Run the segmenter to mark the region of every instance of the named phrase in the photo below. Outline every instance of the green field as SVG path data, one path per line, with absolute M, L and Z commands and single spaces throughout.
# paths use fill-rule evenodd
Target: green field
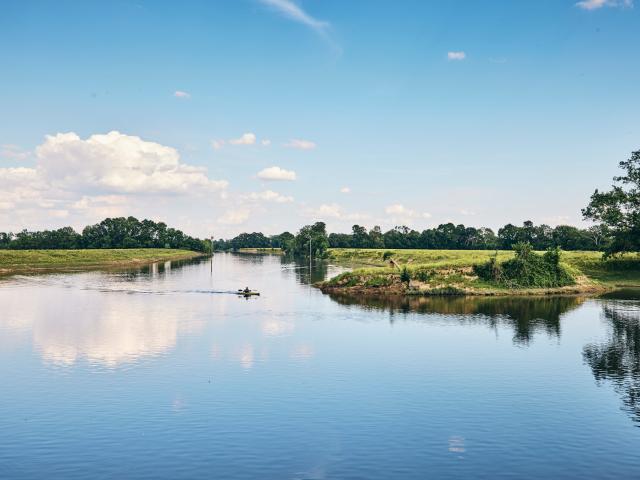
M 492 294 L 509 293 L 498 287 L 480 280 L 473 274 L 473 266 L 487 262 L 496 252 L 484 250 L 409 250 L 363 249 L 329 249 L 329 258 L 334 263 L 351 266 L 354 270 L 341 275 L 321 285 L 323 289 L 350 290 L 363 292 L 416 293 L 447 293 Z M 577 293 L 581 291 L 593 291 L 607 288 L 640 286 L 640 255 L 630 254 L 614 260 L 602 261 L 602 252 L 562 251 L 561 262 L 569 270 L 576 280 L 576 284 L 570 287 L 538 292 L 531 290 L 521 291 L 517 293 Z M 398 267 L 402 268 L 406 267 L 412 278 L 409 289 L 399 281 L 400 273 Z M 513 257 L 513 251 L 497 251 L 497 258 L 501 262 Z M 397 267 L 384 260 L 385 251 L 397 263 Z
M 7 274 L 23 272 L 32 272 L 52 270 L 74 270 L 87 268 L 114 267 L 147 264 L 162 261 L 188 259 L 202 255 L 201 253 L 185 250 L 163 249 L 86 249 L 84 250 L 0 250 L 0 274 Z

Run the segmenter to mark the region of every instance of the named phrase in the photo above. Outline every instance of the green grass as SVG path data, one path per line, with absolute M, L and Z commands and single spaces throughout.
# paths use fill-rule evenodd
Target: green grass
M 502 286 L 478 279 L 473 272 L 473 266 L 486 263 L 496 252 L 483 250 L 445 250 L 329 249 L 329 257 L 332 262 L 353 267 L 354 271 L 348 272 L 325 283 L 329 287 L 352 287 L 375 291 L 387 290 L 397 293 L 406 291 L 399 280 L 400 272 L 383 259 L 385 252 L 392 252 L 392 258 L 401 267 L 407 267 L 412 279 L 412 289 L 428 290 L 432 293 L 451 290 L 501 293 L 508 289 Z M 562 252 L 561 264 L 576 280 L 575 289 L 591 289 L 599 287 L 619 287 L 640 286 L 640 255 L 630 254 L 615 260 L 603 261 L 601 252 Z M 497 257 L 499 263 L 514 257 L 514 251 L 497 251 Z
M 9 273 L 45 270 L 57 270 L 89 268 L 93 267 L 139 265 L 161 261 L 187 259 L 196 257 L 202 254 L 185 250 L 163 249 L 87 249 L 85 250 L 0 250 L 0 273 Z

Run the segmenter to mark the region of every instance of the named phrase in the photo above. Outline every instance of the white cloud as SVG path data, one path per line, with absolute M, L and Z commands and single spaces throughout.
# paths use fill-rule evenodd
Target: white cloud
M 19 168 L 0 168 L 0 191 L 2 194 L 4 203 L 21 204 L 26 203 L 36 205 L 43 201 L 44 196 L 49 188 L 45 180 L 37 169 L 31 168 L 17 167 Z
M 223 216 L 218 219 L 218 222 L 224 225 L 239 225 L 245 223 L 248 219 L 250 215 L 249 209 L 242 208 L 240 209 L 230 210 L 226 212 Z
M 419 219 L 426 219 L 431 218 L 431 214 L 427 212 L 418 212 L 412 209 L 408 208 L 401 204 L 393 204 L 385 207 L 385 213 L 391 217 L 392 222 L 398 223 L 402 223 L 411 224 L 414 220 Z
M 447 58 L 450 60 L 463 60 L 467 57 L 464 51 L 449 51 L 447 54 Z
M 232 145 L 251 145 L 255 144 L 256 140 L 256 136 L 254 133 L 248 132 L 250 133 L 245 133 L 240 137 L 235 139 L 231 139 L 227 142 Z
M 292 20 L 305 25 L 320 33 L 324 32 L 331 25 L 327 22 L 318 20 L 307 13 L 295 3 L 290 0 L 258 0 L 262 3 L 274 9 L 284 16 Z
M 17 145 L 9 144 L 2 144 L 0 147 L 0 157 L 8 158 L 15 160 L 23 160 L 29 157 L 31 152 L 25 151 Z
M 191 193 L 194 189 L 209 190 L 218 190 L 226 188 L 228 184 L 225 180 L 212 180 L 208 178 L 205 168 L 192 166 L 181 163 L 179 153 L 174 148 L 143 140 L 136 136 L 130 136 L 113 131 L 103 135 L 99 134 L 93 135 L 84 140 L 74 133 L 68 133 L 46 136 L 45 142 L 36 149 L 39 170 L 47 180 L 59 187 L 69 190 L 97 189 L 108 192 L 149 193 L 159 192 L 180 193 Z
M 356 213 L 349 213 L 345 211 L 343 207 L 336 203 L 322 204 L 316 209 L 308 209 L 305 216 L 317 219 L 335 219 L 343 221 L 360 221 L 370 219 L 370 216 L 366 214 Z
M 461 215 L 466 216 L 475 216 L 476 214 L 474 211 L 466 209 L 461 209 L 460 212 Z
M 345 186 L 340 189 L 340 192 L 344 194 L 348 194 L 352 192 L 351 191 L 350 187 Z
M 292 139 L 283 145 L 286 146 L 284 147 L 304 150 L 308 150 L 315 149 L 317 145 L 313 142 L 308 140 L 300 139 Z
M 174 97 L 182 99 L 190 99 L 191 97 L 191 96 L 188 92 L 178 90 L 174 92 Z
M 248 200 L 280 203 L 289 203 L 294 201 L 293 197 L 280 194 L 271 190 L 267 190 L 262 192 L 253 192 L 247 195 Z
M 273 166 L 264 169 L 257 174 L 258 178 L 263 180 L 274 181 L 292 181 L 296 179 L 296 172 L 287 170 L 281 168 L 277 166 Z
M 271 140 L 269 139 L 265 139 L 261 141 L 261 144 L 264 146 L 270 146 L 271 144 Z
M 334 204 L 322 204 L 315 212 L 316 216 L 323 217 L 340 218 L 343 214 L 342 208 L 338 204 L 332 203 Z
M 605 7 L 610 7 L 629 8 L 633 7 L 633 0 L 581 0 L 583 1 L 578 1 L 575 5 L 579 8 L 586 10 L 596 10 Z
M 212 140 L 211 143 L 211 145 L 214 150 L 218 150 L 222 148 L 224 146 L 225 142 L 224 140 Z
M 54 209 L 48 211 L 48 215 L 54 218 L 65 218 L 69 216 L 69 211 L 65 209 Z

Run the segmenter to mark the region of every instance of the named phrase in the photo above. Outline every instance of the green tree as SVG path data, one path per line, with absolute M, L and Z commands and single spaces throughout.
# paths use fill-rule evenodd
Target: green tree
M 640 150 L 633 152 L 628 160 L 619 163 L 620 168 L 624 170 L 625 174 L 614 178 L 612 189 L 606 192 L 595 191 L 592 195 L 588 206 L 582 210 L 583 217 L 600 223 L 607 227 L 611 240 L 605 249 L 605 257 L 621 253 L 640 251 Z
M 288 242 L 285 248 L 286 253 L 292 254 L 296 256 L 308 257 L 310 253 L 313 258 L 324 258 L 329 247 L 329 243 L 326 228 L 325 222 L 317 222 L 312 225 L 307 225 L 301 228 L 298 233 L 292 241 Z

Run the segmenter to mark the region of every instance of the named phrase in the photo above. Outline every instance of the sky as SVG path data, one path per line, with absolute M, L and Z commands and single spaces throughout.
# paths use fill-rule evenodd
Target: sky
M 419 230 L 447 222 L 495 228 L 528 220 L 538 223 L 587 226 L 579 214 L 594 190 L 608 188 L 620 162 L 640 147 L 640 7 L 631 0 L 426 1 L 422 0 L 239 0 L 165 2 L 157 0 L 68 1 L 3 0 L 0 4 L 0 231 L 84 226 L 114 215 L 161 220 L 192 235 L 228 238 L 243 231 L 294 232 L 307 223 L 326 221 L 329 231 L 348 232 L 353 224 L 386 229 L 403 224 Z

